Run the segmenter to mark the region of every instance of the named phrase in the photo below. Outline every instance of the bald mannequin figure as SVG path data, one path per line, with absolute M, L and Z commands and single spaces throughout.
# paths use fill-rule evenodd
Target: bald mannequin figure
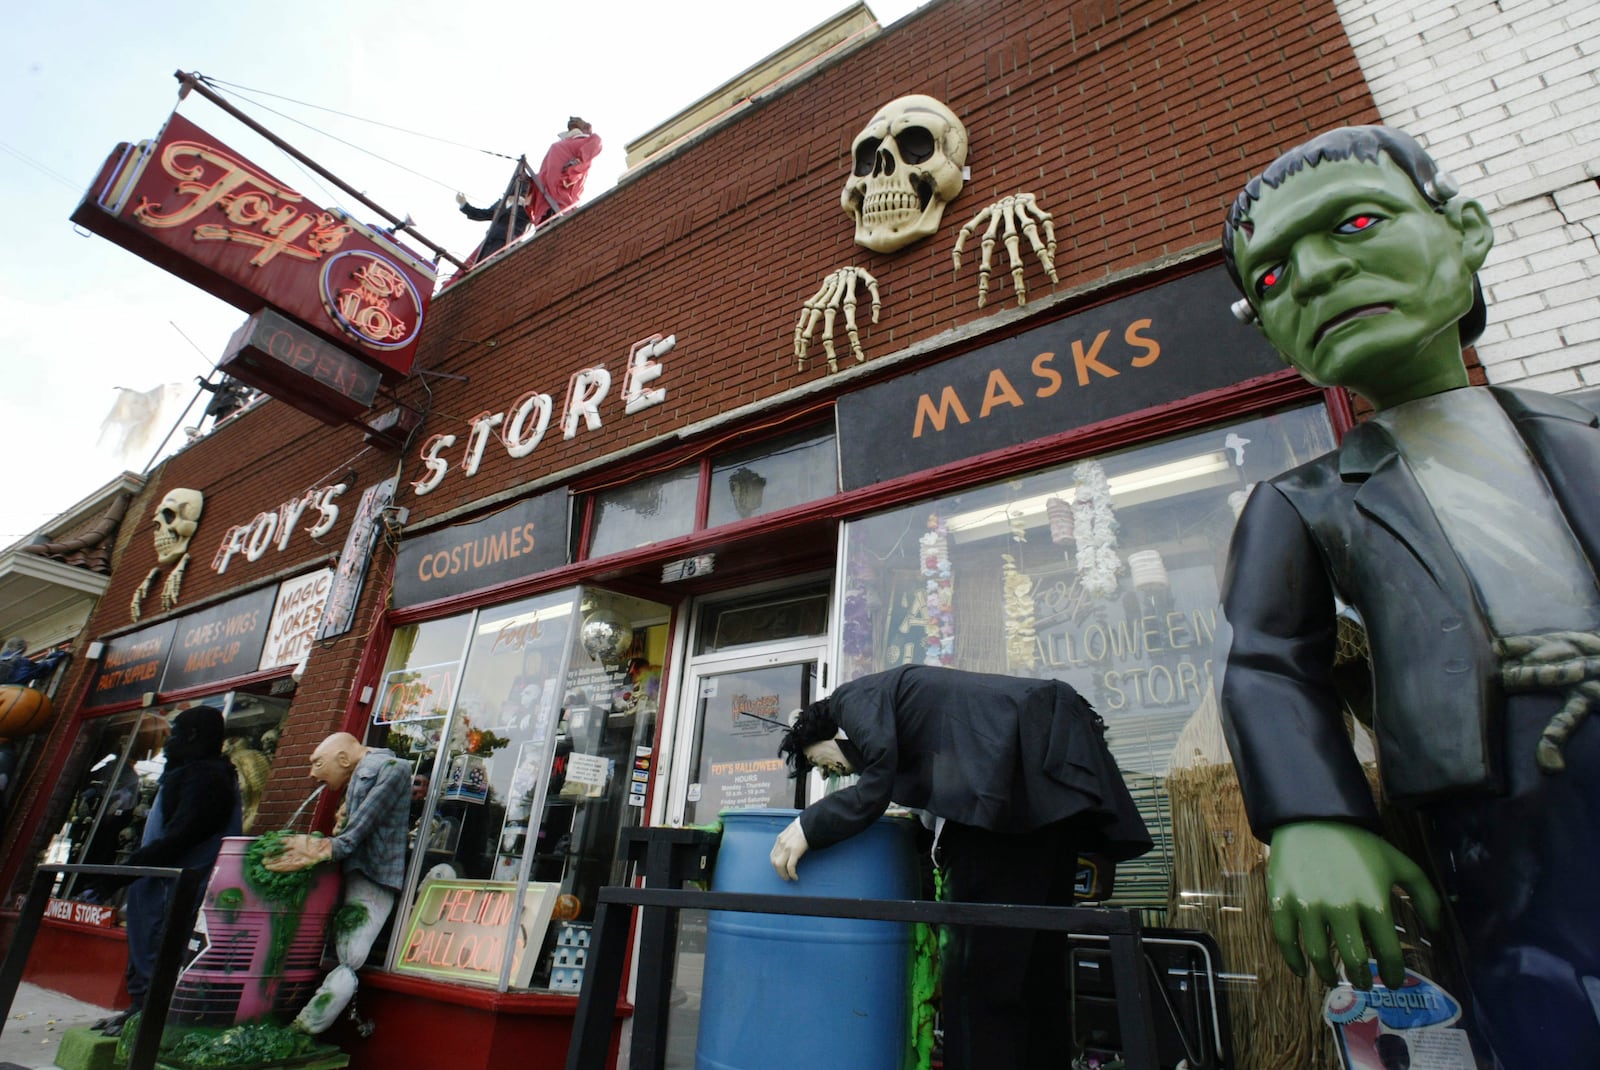
M 276 873 L 301 870 L 329 860 L 340 861 L 344 873 L 344 908 L 361 907 L 365 915 L 358 923 L 342 927 L 336 936 L 338 964 L 293 1023 L 294 1028 L 315 1035 L 331 1025 L 353 997 L 357 986 L 356 971 L 363 965 L 390 912 L 404 878 L 412 766 L 385 749 L 367 747 L 349 733 L 339 732 L 327 736 L 312 753 L 309 774 L 332 790 L 346 789 L 344 815 L 331 837 L 286 836 L 284 850 L 263 863 Z

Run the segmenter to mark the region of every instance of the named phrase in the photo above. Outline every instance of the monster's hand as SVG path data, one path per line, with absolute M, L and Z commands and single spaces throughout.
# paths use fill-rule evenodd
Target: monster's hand
M 1536 749 L 1536 762 L 1544 773 L 1561 773 L 1566 767 L 1563 749 L 1569 737 L 1600 703 L 1600 633 L 1554 632 L 1506 637 L 1496 641 L 1496 650 L 1503 659 L 1502 682 L 1508 691 L 1555 690 L 1563 693 L 1564 704 L 1545 726 Z
M 333 840 L 305 835 L 293 835 L 282 838 L 283 850 L 264 859 L 262 863 L 265 868 L 274 872 L 290 872 L 309 868 L 332 857 Z
M 1432 929 L 1438 922 L 1441 902 L 1422 870 L 1396 848 L 1366 829 L 1344 823 L 1311 821 L 1284 825 L 1273 833 L 1267 876 L 1267 890 L 1274 932 L 1285 961 L 1296 974 L 1305 976 L 1307 955 L 1322 981 L 1332 986 L 1337 980 L 1329 939 L 1337 949 L 1348 979 L 1358 988 L 1370 987 L 1368 946 L 1385 985 L 1395 989 L 1404 982 L 1405 971 L 1390 892 L 1396 884 L 1409 894 L 1425 923 Z
M 796 819 L 782 831 L 776 839 L 770 855 L 770 861 L 781 879 L 792 881 L 797 879 L 797 861 L 809 850 L 809 844 L 801 827 L 800 818 Z

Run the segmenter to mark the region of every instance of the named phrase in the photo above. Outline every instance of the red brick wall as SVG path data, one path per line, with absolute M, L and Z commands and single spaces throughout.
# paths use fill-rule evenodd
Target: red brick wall
M 1376 120 L 1376 113 L 1330 0 L 1295 3 L 1137 0 L 1070 4 L 948 0 L 887 31 L 863 48 L 617 188 L 436 299 L 419 363 L 469 380 L 431 380 L 431 398 L 412 388 L 409 399 L 432 409 L 423 434 L 455 434 L 458 442 L 442 454 L 452 468 L 438 488 L 423 498 L 401 487 L 413 524 L 483 497 L 826 375 L 819 344 L 805 372 L 796 371 L 791 337 L 798 310 L 831 269 L 855 263 L 879 278 L 884 304 L 881 322 L 860 332 L 869 359 L 992 313 L 1012 301 L 1008 272 L 998 269 L 988 309 L 977 310 L 977 239 L 971 240 L 958 277 L 949 258 L 958 231 L 978 210 L 1007 194 L 1030 190 L 1055 217 L 1061 287 L 1077 286 L 1173 252 L 1215 243 L 1223 211 L 1245 179 L 1283 149 L 1328 126 Z M 941 98 L 963 119 L 970 137 L 971 178 L 934 237 L 896 253 L 876 254 L 853 245 L 853 226 L 838 206 L 854 136 L 882 104 L 913 91 Z M 534 453 L 517 461 L 492 441 L 476 476 L 461 473 L 470 417 L 482 411 L 503 411 L 526 389 L 550 393 L 559 410 L 570 373 L 601 362 L 615 377 L 600 429 L 563 443 L 554 424 Z M 677 334 L 678 346 L 664 361 L 667 402 L 634 417 L 622 416 L 621 375 L 629 343 L 655 332 Z M 1027 285 L 1034 296 L 1050 292 L 1050 282 L 1029 253 Z M 407 459 L 406 482 L 423 474 L 414 449 Z

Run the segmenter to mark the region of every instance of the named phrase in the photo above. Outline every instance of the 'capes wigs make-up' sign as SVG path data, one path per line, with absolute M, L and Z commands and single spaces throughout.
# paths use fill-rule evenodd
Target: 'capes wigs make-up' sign
M 299 325 L 356 356 L 393 382 L 408 374 L 436 277 L 431 266 L 388 236 L 335 209 L 322 209 L 175 112 L 155 142 L 119 145 L 109 156 L 72 220 L 250 314 L 272 307 Z M 261 346 L 276 359 L 230 367 L 229 372 L 291 404 L 296 403 L 293 369 L 298 358 L 282 356 L 267 343 Z M 329 375 L 317 379 L 307 372 L 308 390 L 326 412 Z
M 266 587 L 180 618 L 162 679 L 160 691 L 167 692 L 223 681 L 255 672 L 259 666 L 277 591 L 276 587 Z

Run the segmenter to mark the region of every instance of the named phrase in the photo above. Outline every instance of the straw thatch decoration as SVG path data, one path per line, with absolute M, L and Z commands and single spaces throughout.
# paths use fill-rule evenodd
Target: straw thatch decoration
M 1296 977 L 1283 962 L 1272 935 L 1265 885 L 1266 851 L 1249 830 L 1238 781 L 1227 752 L 1214 695 L 1209 694 L 1179 737 L 1166 787 L 1171 799 L 1174 845 L 1174 892 L 1169 909 L 1170 925 L 1207 930 L 1217 939 L 1227 973 L 1254 977 L 1253 983 L 1226 985 L 1235 1059 L 1238 1070 L 1339 1070 L 1331 1033 L 1321 1018 L 1323 987 L 1313 974 L 1307 980 Z

